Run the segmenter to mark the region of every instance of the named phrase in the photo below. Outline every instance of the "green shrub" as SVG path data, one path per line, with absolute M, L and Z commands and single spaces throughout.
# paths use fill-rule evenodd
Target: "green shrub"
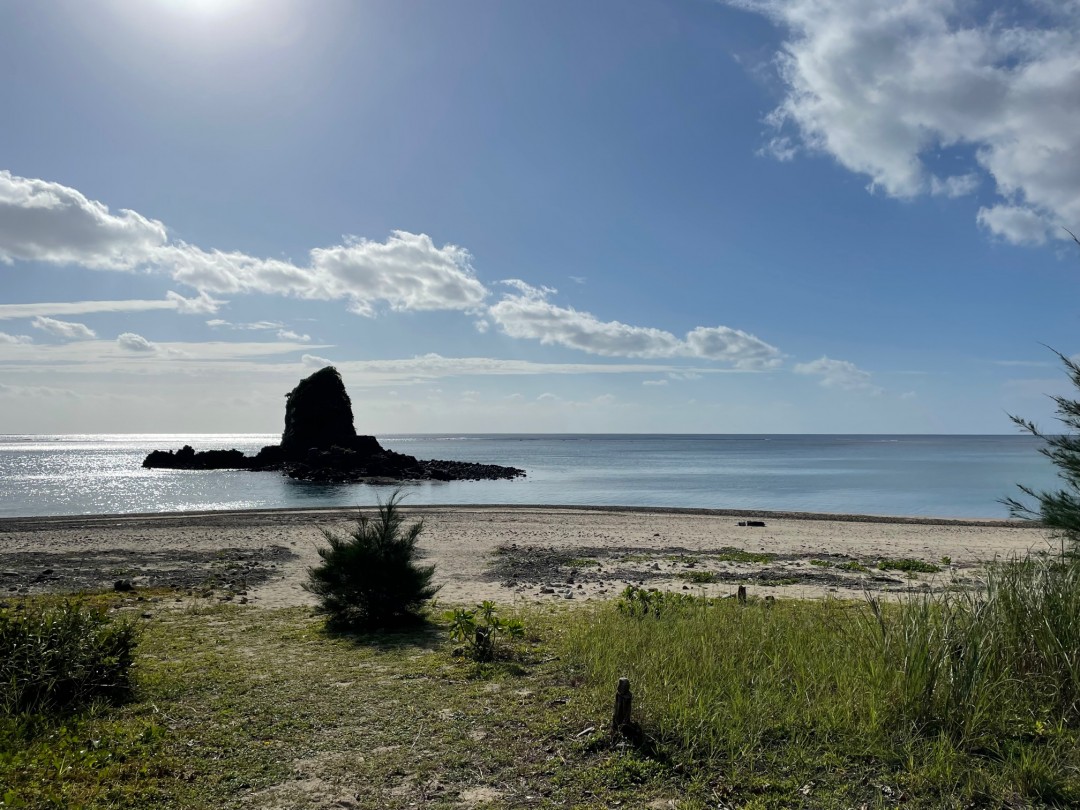
M 56 607 L 30 606 L 22 610 L 0 609 L 0 711 L 6 714 L 29 712 L 52 712 L 79 707 L 99 698 L 119 699 L 130 691 L 130 672 L 136 640 L 136 628 L 130 621 L 111 619 L 103 610 L 67 600 Z
M 422 520 L 404 528 L 404 518 L 398 507 L 400 496 L 395 492 L 385 504 L 379 503 L 377 516 L 373 519 L 361 513 L 356 528 L 347 536 L 343 537 L 323 528 L 322 533 L 329 545 L 318 550 L 323 563 L 308 570 L 309 578 L 304 587 L 319 598 L 318 611 L 327 615 L 329 626 L 338 629 L 363 630 L 389 627 L 415 621 L 423 604 L 435 595 L 438 588 L 431 585 L 435 567 L 415 565 L 416 545 L 423 528 Z
M 498 641 L 500 636 L 510 640 L 518 639 L 524 637 L 525 627 L 520 619 L 504 619 L 498 616 L 496 604 L 488 599 L 472 610 L 461 608 L 448 612 L 443 616 L 450 622 L 449 635 L 452 640 L 463 642 L 466 654 L 473 660 L 479 662 L 488 662 L 494 660 L 500 652 Z

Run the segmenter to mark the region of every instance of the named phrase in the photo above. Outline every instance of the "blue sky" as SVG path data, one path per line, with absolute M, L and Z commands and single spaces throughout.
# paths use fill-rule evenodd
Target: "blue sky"
M 1050 422 L 1049 394 L 1068 390 L 1048 346 L 1076 354 L 1080 251 L 1062 228 L 1080 232 L 1080 2 L 1033 0 L 1010 7 L 959 0 L 800 0 L 548 2 L 301 2 L 297 0 L 117 0 L 0 2 L 0 432 L 278 431 L 284 394 L 303 376 L 331 361 L 346 378 L 361 432 L 1011 432 L 1008 411 Z

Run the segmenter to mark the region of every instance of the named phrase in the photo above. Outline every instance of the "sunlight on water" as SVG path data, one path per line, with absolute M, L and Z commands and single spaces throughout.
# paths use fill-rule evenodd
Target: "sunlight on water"
M 380 437 L 385 447 L 422 458 L 445 458 L 524 467 L 529 477 L 513 481 L 415 482 L 402 486 L 408 504 L 562 504 L 754 509 L 968 517 L 1003 517 L 1007 514 L 997 499 L 1014 493 L 1017 481 L 1043 488 L 1056 488 L 1055 472 L 1029 436 L 948 437 L 822 436 L 556 436 L 549 435 L 449 436 L 408 435 Z M 0 516 L 124 513 L 200 510 L 371 505 L 393 491 L 386 486 L 297 482 L 274 472 L 143 470 L 140 463 L 150 449 L 176 449 L 188 443 L 198 450 L 235 447 L 249 454 L 280 439 L 276 434 L 92 434 L 44 436 L 0 436 Z

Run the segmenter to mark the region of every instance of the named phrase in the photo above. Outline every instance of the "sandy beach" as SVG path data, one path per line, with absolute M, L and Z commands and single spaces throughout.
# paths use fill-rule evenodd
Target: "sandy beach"
M 638 508 L 500 507 L 404 507 L 408 518 L 425 521 L 420 547 L 426 561 L 435 564 L 442 603 L 584 600 L 614 597 L 628 584 L 717 595 L 732 593 L 743 582 L 754 593 L 784 597 L 857 597 L 867 590 L 883 593 L 971 585 L 982 561 L 1053 547 L 1051 535 L 1035 525 L 1014 522 Z M 111 588 L 117 580 L 130 580 L 135 587 L 172 587 L 191 595 L 233 600 L 265 608 L 305 604 L 311 599 L 301 587 L 307 568 L 317 562 L 322 528 L 344 533 L 355 523 L 356 510 L 317 509 L 0 519 L 0 595 Z M 941 569 L 935 572 L 890 571 L 881 561 L 917 560 Z M 749 520 L 764 522 L 764 526 L 738 525 Z

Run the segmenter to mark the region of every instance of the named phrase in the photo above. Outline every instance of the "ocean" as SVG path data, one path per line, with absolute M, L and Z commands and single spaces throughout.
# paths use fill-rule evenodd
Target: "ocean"
M 1039 442 L 1030 436 L 792 435 L 395 435 L 378 437 L 385 447 L 423 459 L 440 458 L 515 466 L 526 469 L 528 477 L 511 481 L 423 482 L 404 485 L 405 505 L 452 504 L 604 505 L 800 511 L 905 516 L 1000 518 L 1008 515 L 997 499 L 1017 493 L 1017 482 L 1040 488 L 1058 488 L 1055 468 L 1038 452 Z M 148 451 L 191 445 L 197 449 L 237 448 L 249 453 L 280 440 L 277 434 L 0 435 L 0 517 L 370 505 L 391 495 L 393 487 L 358 484 L 324 484 L 294 481 L 275 472 L 143 470 L 140 464 Z

